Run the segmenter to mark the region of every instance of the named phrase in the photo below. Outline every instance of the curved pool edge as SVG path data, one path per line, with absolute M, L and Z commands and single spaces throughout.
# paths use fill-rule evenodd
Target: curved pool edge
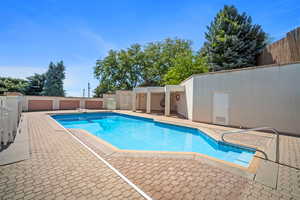
M 194 152 L 183 152 L 161 151 L 134 150 L 127 150 L 121 149 L 98 137 L 85 130 L 86 134 L 87 134 L 99 143 L 103 145 L 113 151 L 112 156 L 120 156 L 143 157 L 171 158 L 188 159 L 199 160 L 199 161 L 216 166 L 229 169 L 229 171 L 233 172 L 238 170 L 237 174 L 248 177 L 253 177 L 258 167 L 259 163 L 259 156 L 257 150 L 253 156 L 253 157 L 249 163 L 248 168 L 228 161 L 223 160 L 203 154 Z M 126 113 L 122 113 L 114 111 L 99 111 L 95 112 L 91 112 L 91 113 L 113 113 L 117 114 L 124 115 L 136 118 L 144 118 L 148 120 L 152 120 L 156 122 L 178 126 L 180 126 L 199 130 L 209 137 L 218 142 L 222 142 L 219 137 L 215 134 L 213 134 L 211 129 L 199 127 L 194 127 L 190 125 L 182 123 L 166 121 L 153 118 L 136 115 L 131 115 Z M 75 114 L 82 114 L 77 112 L 67 113 L 47 113 L 52 119 L 56 121 L 57 120 L 51 117 L 54 115 L 61 115 L 68 114 L 66 115 Z M 243 145 L 235 144 L 240 148 L 245 148 Z M 255 150 L 255 147 L 252 148 Z M 86 113 L 90 113 L 90 112 L 86 112 Z M 78 129 L 79 130 L 83 129 Z
M 85 130 L 81 129 L 68 129 L 74 136 L 78 138 L 92 148 L 96 148 L 105 154 L 109 156 L 118 157 L 138 157 L 143 158 L 147 157 L 156 158 L 184 159 L 189 159 L 199 161 L 199 162 L 218 167 L 238 175 L 251 179 L 253 179 L 256 173 L 257 167 L 258 169 L 259 159 L 254 156 L 250 163 L 248 167 L 244 167 L 240 165 L 226 161 L 221 160 L 207 155 L 193 152 L 181 152 L 159 151 L 153 151 L 131 150 L 124 150 L 117 147 L 96 136 Z

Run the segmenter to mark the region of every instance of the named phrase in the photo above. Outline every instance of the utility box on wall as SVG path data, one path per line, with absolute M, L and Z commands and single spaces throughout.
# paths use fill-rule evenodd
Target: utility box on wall
M 214 124 L 227 125 L 229 124 L 228 114 L 229 104 L 229 97 L 227 93 L 215 92 L 214 91 L 213 98 L 213 122 Z

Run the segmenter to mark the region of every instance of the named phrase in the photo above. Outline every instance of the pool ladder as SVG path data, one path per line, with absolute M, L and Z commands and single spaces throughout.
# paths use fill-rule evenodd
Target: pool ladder
M 240 133 L 245 133 L 251 131 L 257 131 L 266 130 L 271 131 L 276 134 L 276 157 L 275 162 L 278 163 L 279 163 L 279 133 L 276 129 L 269 127 L 256 127 L 258 128 L 253 128 L 249 129 L 239 130 L 227 131 L 222 133 L 221 136 L 222 141 L 229 144 L 234 144 L 229 142 L 228 142 L 224 140 L 224 136 L 226 135 Z M 263 153 L 266 158 L 267 159 L 268 159 L 266 153 L 259 149 L 255 148 L 255 150 L 260 152 Z M 253 148 L 245 145 L 240 145 L 248 148 Z

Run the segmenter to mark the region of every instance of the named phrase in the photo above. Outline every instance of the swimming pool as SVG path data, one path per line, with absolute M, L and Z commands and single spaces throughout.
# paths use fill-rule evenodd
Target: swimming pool
M 182 152 L 195 152 L 203 154 L 222 160 L 237 164 L 246 167 L 248 167 L 254 155 L 255 150 L 229 145 L 213 139 L 204 133 L 197 129 L 186 127 L 157 122 L 151 119 L 116 113 L 105 113 L 66 114 L 62 115 L 52 115 L 53 118 L 66 128 L 83 129 L 115 146 L 120 149 L 127 150 L 161 151 Z

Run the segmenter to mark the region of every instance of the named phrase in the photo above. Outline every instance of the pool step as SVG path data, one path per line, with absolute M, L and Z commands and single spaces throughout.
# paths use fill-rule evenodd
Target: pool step
M 241 156 L 238 157 L 238 160 L 245 162 L 249 162 L 253 156 L 253 154 L 245 152 L 241 152 L 243 153 L 239 155 Z
M 239 155 L 239 156 L 234 162 L 234 163 L 247 167 L 249 165 L 249 161 L 252 159 L 253 155 L 251 153 L 243 152 Z

